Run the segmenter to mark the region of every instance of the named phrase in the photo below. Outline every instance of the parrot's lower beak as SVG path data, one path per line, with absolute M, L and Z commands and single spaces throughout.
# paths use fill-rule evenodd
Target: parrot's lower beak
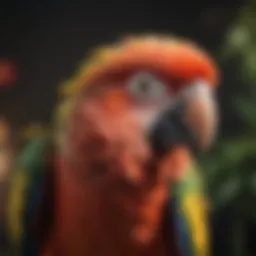
M 187 146 L 195 153 L 197 153 L 206 150 L 211 145 L 213 140 L 214 140 L 217 128 L 218 120 L 217 110 L 213 94 L 212 88 L 208 85 L 202 82 L 198 82 L 184 90 L 182 94 L 178 97 L 176 101 L 163 112 L 151 128 L 150 135 L 150 141 L 155 152 L 159 155 L 163 155 L 167 153 L 177 146 Z

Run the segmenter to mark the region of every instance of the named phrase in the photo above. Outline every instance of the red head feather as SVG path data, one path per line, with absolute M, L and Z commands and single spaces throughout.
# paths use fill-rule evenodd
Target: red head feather
M 105 59 L 103 51 L 103 61 L 99 62 L 98 66 L 92 74 L 86 78 L 91 82 L 112 75 L 119 75 L 132 72 L 138 70 L 144 69 L 158 73 L 161 77 L 165 77 L 167 81 L 174 81 L 178 82 L 178 85 L 185 85 L 195 79 L 200 78 L 205 80 L 214 87 L 218 84 L 219 76 L 217 69 L 213 61 L 204 51 L 188 41 L 183 41 L 175 39 L 158 38 L 150 37 L 140 38 L 142 39 L 129 39 L 112 48 L 105 51 Z

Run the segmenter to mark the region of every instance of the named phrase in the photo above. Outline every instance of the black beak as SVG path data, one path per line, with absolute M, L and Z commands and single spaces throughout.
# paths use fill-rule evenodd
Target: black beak
M 164 155 L 170 151 L 174 147 L 178 145 L 188 145 L 192 152 L 196 154 L 199 152 L 199 147 L 195 132 L 184 122 L 184 115 L 186 107 L 186 102 L 177 102 L 173 108 L 166 110 L 163 114 L 159 120 L 154 126 L 150 134 L 150 141 L 156 155 L 160 156 Z
M 181 145 L 189 147 L 192 152 L 196 155 L 209 147 L 216 133 L 217 120 L 217 111 L 214 98 L 209 86 L 204 84 L 196 84 L 196 85 L 189 87 L 187 91 L 178 98 L 176 102 L 163 111 L 163 112 L 151 128 L 149 135 L 150 142 L 156 155 L 161 156 L 171 151 L 173 147 Z

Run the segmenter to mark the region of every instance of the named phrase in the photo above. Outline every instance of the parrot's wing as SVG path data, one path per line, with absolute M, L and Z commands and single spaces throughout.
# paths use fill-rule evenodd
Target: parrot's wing
M 46 178 L 46 171 L 49 166 L 47 162 L 50 158 L 51 150 L 51 140 L 46 136 L 32 136 L 18 160 L 16 170 L 14 175 L 9 198 L 7 222 L 9 233 L 13 241 L 20 246 L 22 251 L 22 255 L 38 256 L 38 245 L 36 240 L 31 235 L 30 229 L 32 221 L 36 215 L 40 200 L 42 198 L 43 184 Z M 209 256 L 207 217 L 207 213 L 206 198 L 204 192 L 204 188 L 201 176 L 196 165 L 192 165 L 188 169 L 184 180 L 175 185 L 172 194 L 170 202 L 170 208 L 174 216 L 174 220 L 180 249 L 182 256 Z
M 172 216 L 174 216 L 175 227 L 177 233 L 178 243 L 180 250 L 182 256 L 209 256 L 208 218 L 207 220 L 208 214 L 207 200 L 206 195 L 204 191 L 204 184 L 198 168 L 194 163 L 187 169 L 185 177 L 183 180 L 174 186 L 174 191 L 172 191 L 172 196 L 170 202 L 170 210 L 172 210 Z
M 50 139 L 46 136 L 41 135 L 37 136 L 34 136 L 29 139 L 27 145 L 20 155 L 17 162 L 11 186 L 7 210 L 7 230 L 11 240 L 17 245 L 22 252 L 22 255 L 37 255 L 36 250 L 36 243 L 33 243 L 33 239 L 28 231 L 31 229 L 32 222 L 35 218 L 36 210 L 38 209 L 38 205 L 42 196 L 42 187 L 44 182 L 49 150 L 50 144 Z

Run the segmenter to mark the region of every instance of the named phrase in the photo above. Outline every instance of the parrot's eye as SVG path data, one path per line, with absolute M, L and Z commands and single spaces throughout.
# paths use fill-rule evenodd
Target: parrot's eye
M 139 100 L 146 101 L 150 101 L 161 100 L 162 98 L 167 96 L 167 88 L 165 84 L 152 74 L 144 72 L 141 72 L 131 77 L 129 81 L 128 80 L 127 88 L 132 96 Z

